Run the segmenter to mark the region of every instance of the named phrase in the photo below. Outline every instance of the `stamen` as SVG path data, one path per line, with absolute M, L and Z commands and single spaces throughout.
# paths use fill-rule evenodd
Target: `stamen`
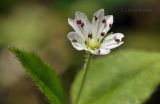
M 112 28 L 112 24 L 109 24 L 109 27 Z
M 77 20 L 76 22 L 77 24 L 81 24 L 82 23 L 81 20 Z
M 104 19 L 103 18 L 102 23 L 106 23 L 106 19 Z
M 98 50 L 98 54 L 100 54 L 101 50 Z
M 98 17 L 97 19 L 97 16 L 94 16 L 95 21 L 97 21 Z
M 81 23 L 81 27 L 83 28 L 84 27 L 84 23 Z
M 88 34 L 88 38 L 92 38 L 92 34 Z
M 104 36 L 106 34 L 103 32 L 102 31 L 101 36 Z
M 117 43 L 121 42 L 119 41 L 121 40 L 116 38 L 115 40 Z
M 73 39 L 72 42 L 77 42 L 77 40 L 75 39 Z
M 87 41 L 85 39 L 85 44 L 87 44 Z

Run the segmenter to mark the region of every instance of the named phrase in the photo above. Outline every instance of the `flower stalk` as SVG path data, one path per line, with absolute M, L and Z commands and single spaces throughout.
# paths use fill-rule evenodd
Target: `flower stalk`
M 78 104 L 79 102 L 79 100 L 82 94 L 82 90 L 83 91 L 86 80 L 89 67 L 89 65 L 91 62 L 92 58 L 92 54 L 91 54 L 87 52 L 86 53 L 86 58 L 83 69 L 84 73 L 82 79 L 80 87 L 75 101 L 75 104 Z

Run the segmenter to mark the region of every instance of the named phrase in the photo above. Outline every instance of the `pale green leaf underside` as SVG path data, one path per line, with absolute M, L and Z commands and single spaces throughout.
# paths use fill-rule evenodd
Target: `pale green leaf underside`
M 66 104 L 66 100 L 63 88 L 62 87 L 59 77 L 57 75 L 51 67 L 43 62 L 36 54 L 32 53 L 28 53 L 20 50 L 16 48 L 9 48 L 12 53 L 14 53 L 19 60 L 22 64 L 26 70 L 38 87 L 41 91 L 45 94 L 52 104 Z
M 125 50 L 127 51 L 116 52 L 118 53 L 111 54 L 107 56 L 95 59 L 95 60 L 90 66 L 86 81 L 82 95 L 78 104 L 143 104 L 147 98 L 151 95 L 159 83 L 160 81 L 160 54 L 140 51 L 136 51 L 132 50 L 129 51 Z M 72 86 L 71 94 L 72 102 L 74 102 L 80 85 L 81 79 L 83 74 L 82 71 L 77 76 Z

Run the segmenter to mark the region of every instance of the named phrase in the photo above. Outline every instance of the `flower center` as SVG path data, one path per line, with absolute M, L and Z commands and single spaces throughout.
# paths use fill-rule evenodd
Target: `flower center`
M 99 48 L 100 44 L 98 40 L 93 38 L 89 40 L 88 43 L 89 48 L 94 49 L 95 49 Z

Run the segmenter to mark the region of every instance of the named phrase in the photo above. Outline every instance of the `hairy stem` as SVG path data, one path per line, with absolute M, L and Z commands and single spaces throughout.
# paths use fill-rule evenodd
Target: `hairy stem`
M 81 83 L 77 96 L 75 102 L 75 104 L 78 104 L 79 102 L 79 100 L 81 96 L 86 80 L 86 77 L 87 75 L 90 62 L 91 62 L 92 56 L 90 53 L 86 53 L 86 60 L 84 64 L 83 70 L 84 72 Z

